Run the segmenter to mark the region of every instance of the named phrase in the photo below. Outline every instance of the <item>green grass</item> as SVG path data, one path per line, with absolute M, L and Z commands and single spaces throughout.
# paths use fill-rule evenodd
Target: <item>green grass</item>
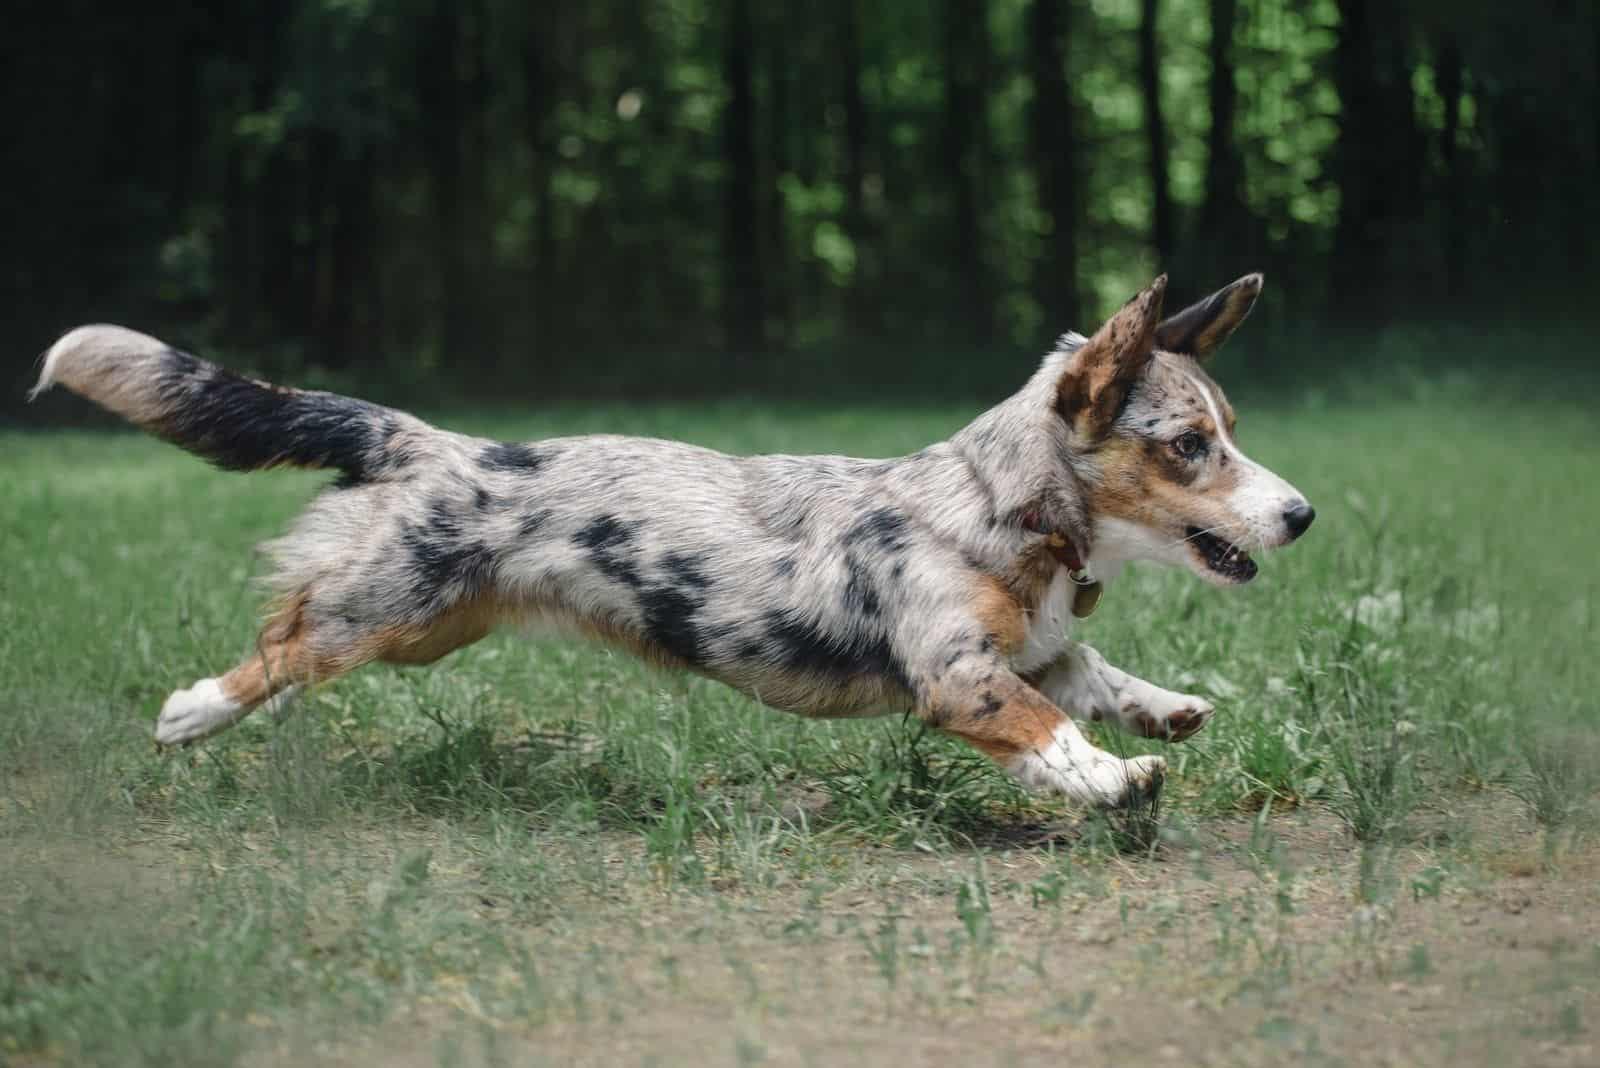
M 1309 494 L 1320 516 L 1304 543 L 1268 559 L 1255 585 L 1224 593 L 1180 574 L 1134 568 L 1081 631 L 1116 664 L 1162 685 L 1213 696 L 1220 714 L 1195 741 L 1173 749 L 1161 834 L 1129 853 L 1127 836 L 1027 795 L 961 747 L 902 721 L 810 722 L 768 711 L 707 681 L 659 674 L 611 651 L 550 635 L 498 634 L 428 670 L 369 669 L 318 690 L 281 724 L 260 716 L 199 749 L 157 753 L 149 729 L 166 693 L 234 663 L 254 635 L 251 545 L 279 531 L 322 480 L 304 472 L 225 476 L 167 446 L 133 434 L 43 433 L 0 437 L 0 1061 L 141 1064 L 347 1056 L 449 1063 L 459 1053 L 492 1061 L 516 1036 L 616 1032 L 636 1003 L 719 1019 L 715 1057 L 745 1061 L 822 994 L 766 967 L 835 943 L 860 958 L 849 972 L 876 1014 L 936 1003 L 958 1013 L 995 990 L 1054 989 L 1049 961 L 1017 924 L 1042 923 L 1076 945 L 1068 916 L 1133 878 L 1160 887 L 1228 851 L 1206 835 L 1248 816 L 1256 829 L 1238 855 L 1277 857 L 1273 826 L 1330 813 L 1360 847 L 1362 888 L 1400 878 L 1375 859 L 1426 840 L 1466 797 L 1523 797 L 1532 826 L 1571 829 L 1594 795 L 1598 625 L 1593 533 L 1600 525 L 1600 451 L 1588 412 L 1552 406 L 1507 409 L 1469 392 L 1332 408 L 1310 402 L 1243 412 L 1242 444 Z M 795 411 L 729 406 L 567 410 L 515 419 L 441 419 L 451 427 L 513 438 L 602 430 L 678 437 L 732 450 L 899 454 L 951 432 L 971 411 Z M 1185 944 L 1226 947 L 1217 964 L 1236 991 L 1268 990 L 1305 964 L 1283 932 L 1295 877 L 1276 859 L 1200 921 L 1155 899 L 1148 913 Z M 1053 993 L 1021 1035 L 1078 1027 L 1103 993 Z M 703 1040 L 663 1025 L 653 1040 L 673 1063 Z M 1440 896 L 1437 856 L 1417 879 Z M 1124 753 L 1156 748 L 1101 734 Z M 1408 959 L 1439 965 L 1425 945 Z

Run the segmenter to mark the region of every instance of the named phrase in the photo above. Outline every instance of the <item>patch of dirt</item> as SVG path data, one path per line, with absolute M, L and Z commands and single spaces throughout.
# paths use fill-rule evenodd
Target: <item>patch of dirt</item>
M 1325 1061 L 1369 1065 L 1587 1065 L 1600 1060 L 1600 849 L 1584 840 L 1548 848 L 1507 798 L 1489 798 L 1441 819 L 1449 843 L 1362 849 L 1331 816 L 1309 811 L 1274 820 L 1267 835 L 1248 823 L 1212 823 L 1146 857 L 1065 863 L 1048 849 L 989 849 L 954 857 L 890 853 L 861 858 L 858 874 L 825 887 L 668 894 L 636 887 L 555 922 L 504 931 L 524 948 L 534 976 L 503 966 L 441 985 L 368 1038 L 318 1047 L 316 1057 L 337 1064 L 897 1063 L 902 1064 L 1097 1062 L 1256 1065 Z M 288 1043 L 261 1053 L 262 1064 L 294 1062 L 308 1051 Z

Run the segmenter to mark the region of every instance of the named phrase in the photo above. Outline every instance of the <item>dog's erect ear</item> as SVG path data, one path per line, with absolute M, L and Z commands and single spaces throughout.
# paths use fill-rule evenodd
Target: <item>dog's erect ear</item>
M 1247 316 L 1261 291 L 1264 279 L 1262 273 L 1253 273 L 1238 280 L 1160 323 L 1155 338 L 1156 347 L 1165 351 L 1189 355 L 1202 362 L 1214 354 Z
M 1108 431 L 1128 392 L 1153 354 L 1155 333 L 1161 317 L 1162 303 L 1167 280 L 1164 274 L 1128 302 L 1071 356 L 1057 384 L 1056 410 L 1082 434 L 1094 438 Z

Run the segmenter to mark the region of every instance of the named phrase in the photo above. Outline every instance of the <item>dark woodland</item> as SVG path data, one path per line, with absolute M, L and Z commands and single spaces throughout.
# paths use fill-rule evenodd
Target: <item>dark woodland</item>
M 1437 0 L 943 0 L 922 4 L 572 0 L 254 0 L 233 4 L 108 6 L 65 0 L 13 9 L 0 49 L 11 150 L 0 261 L 15 374 L 62 329 L 87 320 L 117 320 L 250 367 L 396 392 L 431 387 L 464 397 L 701 393 L 913 382 L 929 391 L 1008 383 L 1064 329 L 1086 329 L 1155 273 L 1169 271 L 1179 300 L 1260 268 L 1270 280 L 1252 344 L 1302 371 L 1350 359 L 1348 343 L 1400 325 L 1494 332 L 1593 322 L 1600 180 L 1600 6 L 1575 0 L 1515 4 Z

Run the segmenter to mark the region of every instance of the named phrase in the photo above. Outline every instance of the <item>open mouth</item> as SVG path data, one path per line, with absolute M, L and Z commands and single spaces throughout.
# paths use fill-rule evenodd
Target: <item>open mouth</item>
M 1198 553 L 1209 570 L 1231 581 L 1243 583 L 1252 579 L 1257 574 L 1257 566 L 1246 551 L 1218 536 L 1195 527 L 1189 527 L 1186 532 L 1187 539 Z

